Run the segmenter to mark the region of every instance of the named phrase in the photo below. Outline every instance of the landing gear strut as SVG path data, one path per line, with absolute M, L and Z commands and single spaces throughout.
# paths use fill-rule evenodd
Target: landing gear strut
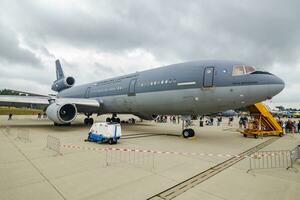
M 113 118 L 108 118 L 110 117 L 106 118 L 106 122 L 120 123 L 120 118 L 117 118 L 117 114 L 113 114 L 112 117 Z
M 195 131 L 192 129 L 187 127 L 191 126 L 191 117 L 189 116 L 182 116 L 182 134 L 184 138 L 194 137 L 193 136 L 195 135 Z
M 94 123 L 94 119 L 89 117 L 93 114 L 91 113 L 86 113 L 85 115 L 88 117 L 84 119 L 84 124 L 87 125 L 92 125 Z

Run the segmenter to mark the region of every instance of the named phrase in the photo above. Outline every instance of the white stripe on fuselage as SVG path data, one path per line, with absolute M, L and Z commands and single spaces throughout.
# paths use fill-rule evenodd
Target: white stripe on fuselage
M 185 86 L 190 85 L 194 85 L 197 83 L 195 82 L 181 82 L 176 84 L 179 86 Z

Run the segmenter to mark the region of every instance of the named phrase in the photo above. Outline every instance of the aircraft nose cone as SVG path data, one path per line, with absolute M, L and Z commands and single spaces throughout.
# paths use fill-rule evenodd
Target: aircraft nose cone
M 275 75 L 276 81 L 278 85 L 279 92 L 280 92 L 284 89 L 285 85 L 285 82 L 280 78 L 276 76 Z
M 278 94 L 284 89 L 285 85 L 284 81 L 280 78 L 274 75 L 273 76 L 270 82 L 271 86 L 272 85 L 270 89 L 271 89 L 272 95 L 273 96 L 277 95 Z

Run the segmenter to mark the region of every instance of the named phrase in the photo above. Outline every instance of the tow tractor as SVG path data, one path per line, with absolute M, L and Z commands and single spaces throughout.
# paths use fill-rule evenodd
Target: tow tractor
M 116 144 L 117 142 L 120 138 L 122 134 L 121 131 L 121 125 L 118 123 L 105 122 L 101 122 L 99 123 L 94 123 L 90 129 L 88 136 L 88 137 L 85 141 L 89 142 L 106 143 L 106 142 L 112 145 L 112 144 Z

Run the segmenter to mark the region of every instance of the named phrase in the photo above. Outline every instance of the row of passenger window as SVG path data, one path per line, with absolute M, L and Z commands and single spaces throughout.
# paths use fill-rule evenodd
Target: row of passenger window
M 177 83 L 176 79 L 168 79 L 170 80 L 165 80 L 149 81 L 143 82 L 138 84 L 137 86 L 142 87 L 146 87 L 160 85 L 166 85 L 175 84 Z M 94 92 L 104 92 L 119 91 L 123 89 L 126 89 L 120 86 L 113 86 L 115 87 L 101 88 L 96 88 Z
M 170 80 L 165 80 L 149 81 L 140 83 L 139 86 L 142 87 L 152 86 L 161 85 L 166 85 L 175 84 L 177 82 L 176 79 L 168 79 Z
M 117 87 L 103 88 L 98 88 L 97 87 L 96 92 L 108 92 L 115 91 L 119 91 L 123 89 L 121 86 L 115 86 Z

